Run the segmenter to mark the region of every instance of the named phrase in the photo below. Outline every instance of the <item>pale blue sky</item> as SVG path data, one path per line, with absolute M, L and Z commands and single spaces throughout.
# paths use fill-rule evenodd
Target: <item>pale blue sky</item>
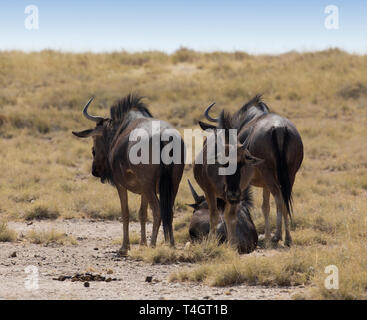
M 27 51 L 32 50 L 53 49 L 67 51 L 91 51 L 98 52 L 118 50 L 136 51 L 145 50 L 159 50 L 171 52 L 182 46 L 204 51 L 222 50 L 226 51 L 241 50 L 253 53 L 278 53 L 293 50 L 304 51 L 319 50 L 332 47 L 338 47 L 350 52 L 367 53 L 367 0 L 333 1 L 313 0 L 297 1 L 283 0 L 273 1 L 195 0 L 178 1 L 157 0 L 101 1 L 91 0 L 87 1 L 27 0 L 2 0 L 0 8 L 0 50 L 18 49 Z M 27 16 L 24 12 L 25 6 L 35 4 L 39 10 L 39 30 L 28 31 L 24 26 L 24 21 Z M 327 30 L 324 26 L 326 15 L 324 11 L 326 6 L 332 4 L 338 6 L 340 30 Z

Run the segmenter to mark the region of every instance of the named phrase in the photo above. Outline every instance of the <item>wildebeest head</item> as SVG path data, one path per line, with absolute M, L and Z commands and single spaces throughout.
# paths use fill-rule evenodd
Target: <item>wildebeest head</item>
M 205 110 L 205 115 L 208 120 L 217 123 L 216 129 L 222 129 L 224 132 L 224 149 L 225 155 L 235 154 L 237 158 L 233 160 L 236 162 L 236 171 L 232 174 L 225 175 L 223 182 L 223 193 L 226 200 L 231 203 L 238 203 L 240 200 L 242 191 L 247 188 L 253 175 L 254 167 L 259 166 L 264 160 L 254 157 L 249 151 L 247 145 L 247 141 L 241 144 L 237 138 L 238 131 L 236 135 L 235 143 L 230 143 L 229 132 L 232 129 L 237 129 L 232 123 L 231 115 L 222 111 L 219 118 L 211 118 L 208 113 L 210 109 L 214 104 L 212 104 Z M 200 125 L 209 129 L 213 126 L 202 123 Z M 236 148 L 235 152 L 231 153 L 231 148 L 233 152 L 233 148 Z M 226 164 L 221 166 L 224 167 L 229 166 Z
M 93 156 L 92 173 L 95 177 L 99 177 L 103 184 L 106 180 L 112 184 L 114 184 L 108 157 L 111 146 L 114 142 L 114 138 L 126 128 L 131 120 L 137 117 L 152 117 L 152 116 L 145 104 L 141 101 L 142 97 L 130 94 L 125 97 L 117 101 L 110 109 L 110 118 L 105 118 L 88 114 L 88 108 L 93 99 L 92 97 L 85 106 L 83 110 L 83 114 L 88 120 L 92 121 L 96 124 L 95 128 L 77 132 L 71 132 L 76 136 L 82 138 L 92 137 L 94 141 L 92 151 Z
M 88 114 L 88 108 L 90 104 L 94 98 L 92 97 L 85 106 L 83 110 L 83 115 L 89 120 L 95 122 L 96 126 L 93 128 L 78 132 L 73 131 L 72 133 L 76 136 L 82 138 L 92 137 L 93 139 L 92 156 L 93 154 L 92 172 L 93 176 L 100 178 L 102 183 L 111 178 L 110 171 L 110 167 L 108 161 L 108 145 L 106 142 L 106 138 L 108 135 L 108 130 L 111 124 L 111 119 L 95 116 Z
M 247 253 L 251 252 L 256 248 L 258 241 L 257 231 L 251 217 L 250 211 L 252 207 L 252 194 L 250 188 L 247 188 L 241 196 L 241 201 L 236 210 L 236 215 L 237 221 L 236 232 L 238 240 L 238 246 L 239 253 Z M 190 239 L 193 241 L 199 241 L 207 236 L 208 236 L 210 228 L 210 215 L 207 203 L 204 196 L 199 196 L 192 186 L 188 179 L 188 181 L 195 203 L 189 206 L 195 208 L 190 222 L 189 229 Z M 221 199 L 217 198 L 217 208 L 220 215 L 220 221 L 216 228 L 219 242 L 223 242 L 227 240 L 227 228 L 223 218 L 223 215 L 226 203 Z

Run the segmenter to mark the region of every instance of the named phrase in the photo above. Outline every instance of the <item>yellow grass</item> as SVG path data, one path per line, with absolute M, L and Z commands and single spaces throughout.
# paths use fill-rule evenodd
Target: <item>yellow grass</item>
M 116 99 L 132 91 L 144 95 L 151 111 L 155 117 L 169 121 L 181 131 L 185 128 L 198 128 L 197 120 L 203 119 L 202 111 L 212 100 L 217 102 L 214 113 L 224 108 L 233 112 L 259 91 L 272 110 L 292 120 L 302 134 L 305 150 L 305 158 L 294 187 L 293 248 L 288 251 L 278 249 L 276 255 L 256 258 L 251 256 L 236 258 L 236 269 L 230 266 L 220 267 L 214 276 L 212 271 L 217 265 L 217 258 L 209 258 L 191 278 L 217 285 L 227 283 L 250 282 L 277 285 L 305 282 L 312 289 L 307 297 L 336 298 L 366 298 L 366 245 L 367 233 L 367 72 L 367 56 L 352 55 L 338 50 L 304 53 L 292 52 L 275 56 L 266 55 L 256 56 L 240 52 L 230 53 L 201 53 L 183 49 L 171 55 L 158 52 L 93 54 L 89 53 L 71 54 L 47 51 L 36 53 L 0 52 L 0 163 L 2 170 L 0 189 L 0 216 L 3 221 L 36 218 L 37 206 L 43 213 L 57 212 L 61 218 L 81 217 L 97 219 L 117 219 L 120 215 L 120 206 L 116 191 L 91 176 L 91 140 L 74 138 L 70 131 L 90 128 L 91 124 L 81 116 L 81 108 L 92 94 L 97 96 L 90 109 L 93 114 L 108 116 L 108 106 Z M 187 242 L 187 219 L 181 227 L 176 224 L 190 216 L 192 209 L 185 209 L 185 204 L 193 202 L 185 179 L 193 180 L 191 167 L 187 165 L 176 203 L 175 229 L 178 245 Z M 331 264 L 337 265 L 340 273 L 340 290 L 331 291 L 324 288 L 324 267 Z M 264 229 L 259 190 L 255 190 L 254 221 L 259 232 L 263 234 Z M 137 219 L 140 202 L 139 196 L 130 195 L 129 203 L 133 220 Z M 273 229 L 275 220 L 273 200 L 271 218 Z M 155 249 L 169 252 L 162 255 L 170 257 L 171 249 Z
M 31 243 L 38 244 L 45 244 L 47 245 L 53 243 L 62 245 L 66 245 L 70 244 L 74 245 L 77 244 L 76 240 L 72 237 L 62 232 L 52 229 L 50 230 L 43 230 L 39 231 L 35 230 L 31 230 L 27 232 L 26 237 Z
M 8 228 L 7 224 L 4 223 L 0 223 L 0 242 L 12 242 L 16 241 L 18 236 L 16 231 L 13 230 Z
M 155 264 L 159 263 L 162 264 L 167 264 L 179 262 L 189 262 L 193 263 L 198 262 L 209 261 L 215 259 L 220 259 L 227 260 L 235 254 L 234 250 L 226 244 L 220 244 L 215 239 L 211 240 L 207 239 L 199 243 L 191 244 L 190 246 L 183 249 L 173 248 L 163 244 L 154 248 L 148 247 L 133 248 L 130 252 L 130 257 L 139 260 L 141 260 Z

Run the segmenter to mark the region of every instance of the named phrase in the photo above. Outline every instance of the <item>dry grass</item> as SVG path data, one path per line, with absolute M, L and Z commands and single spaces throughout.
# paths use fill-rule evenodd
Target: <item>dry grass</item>
M 57 231 L 53 229 L 49 230 L 43 230 L 39 231 L 35 230 L 30 230 L 26 235 L 26 239 L 28 239 L 31 243 L 38 244 L 43 244 L 47 245 L 50 244 L 69 245 L 73 245 L 77 244 L 77 241 L 71 236 L 70 236 L 63 232 Z
M 146 247 L 135 248 L 131 250 L 129 254 L 131 258 L 148 262 L 154 264 L 169 264 L 179 262 L 187 262 L 194 263 L 213 260 L 214 259 L 227 259 L 235 254 L 234 250 L 226 244 L 218 244 L 219 241 L 206 239 L 200 243 L 191 244 L 188 248 L 181 249 L 170 247 L 164 244 L 158 246 L 154 248 Z
M 134 232 L 135 231 L 130 231 L 129 234 L 129 240 L 131 245 L 139 244 L 140 242 L 140 233 Z M 120 245 L 121 247 L 123 239 L 122 236 L 118 238 L 113 240 L 112 243 L 114 245 Z
M 91 140 L 77 139 L 71 135 L 71 130 L 88 129 L 91 124 L 81 116 L 81 108 L 91 95 L 97 96 L 91 108 L 92 113 L 107 116 L 109 104 L 132 90 L 146 96 L 152 114 L 173 123 L 180 131 L 184 128 L 198 128 L 197 121 L 203 118 L 202 111 L 212 100 L 217 102 L 214 112 L 219 112 L 223 108 L 233 112 L 256 93 L 261 92 L 272 110 L 291 119 L 300 131 L 305 147 L 305 159 L 294 186 L 294 204 L 293 235 L 295 247 L 288 251 L 279 250 L 275 256 L 255 258 L 250 256 L 234 259 L 240 275 L 230 266 L 218 268 L 214 278 L 213 271 L 219 261 L 211 256 L 190 278 L 213 284 L 248 282 L 276 285 L 305 282 L 313 286 L 310 297 L 333 298 L 365 298 L 367 293 L 365 256 L 367 196 L 367 72 L 367 56 L 351 55 L 339 50 L 305 53 L 292 52 L 276 56 L 265 55 L 255 56 L 240 52 L 230 53 L 216 52 L 208 54 L 182 49 L 171 55 L 158 52 L 94 54 L 68 54 L 45 50 L 38 53 L 0 52 L 0 163 L 2 170 L 2 182 L 0 186 L 0 213 L 2 220 L 17 220 L 38 215 L 34 208 L 41 206 L 44 212 L 58 212 L 61 218 L 82 217 L 97 219 L 115 219 L 119 217 L 120 207 L 116 190 L 91 177 Z M 340 290 L 329 292 L 323 288 L 324 266 L 334 264 L 340 268 Z M 187 166 L 176 202 L 177 211 L 185 211 L 184 204 L 192 202 L 186 178 L 194 182 L 191 167 Z M 186 243 L 189 212 L 175 214 L 175 231 L 178 244 Z M 176 261 L 184 251 L 173 252 L 168 248 L 158 247 L 155 254 L 146 253 L 150 258 L 142 258 L 150 261 Z M 264 224 L 260 208 L 261 193 L 255 190 L 254 221 L 259 232 L 263 234 Z M 134 221 L 141 201 L 137 195 L 130 195 L 129 203 Z M 271 222 L 274 229 L 275 216 L 272 202 Z M 310 274 L 309 265 L 315 270 Z M 259 269 L 254 269 L 255 262 Z
M 36 205 L 27 212 L 25 216 L 25 220 L 32 220 L 37 219 L 35 220 L 57 219 L 60 215 L 58 211 L 54 209 L 55 210 L 51 210 L 45 205 Z
M 13 230 L 8 228 L 7 224 L 4 223 L 0 223 L 0 242 L 12 242 L 16 241 L 18 236 L 16 231 Z

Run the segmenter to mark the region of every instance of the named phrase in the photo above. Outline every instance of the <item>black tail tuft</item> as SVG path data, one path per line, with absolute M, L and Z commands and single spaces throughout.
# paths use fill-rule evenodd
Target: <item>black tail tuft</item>
M 169 238 L 172 245 L 174 244 L 173 232 L 172 228 L 173 214 L 173 184 L 172 180 L 173 172 L 173 164 L 167 165 L 161 162 L 160 167 L 159 191 L 160 207 L 160 211 L 163 227 L 164 235 L 166 242 Z
M 289 215 L 291 218 L 292 206 L 292 188 L 290 180 L 286 155 L 289 137 L 287 128 L 281 128 L 283 132 L 280 132 L 279 128 L 273 128 L 272 133 L 272 140 L 275 147 L 276 160 L 277 166 L 277 176 L 281 191 L 284 202 Z M 283 145 L 281 150 L 278 142 L 277 134 L 283 134 Z

